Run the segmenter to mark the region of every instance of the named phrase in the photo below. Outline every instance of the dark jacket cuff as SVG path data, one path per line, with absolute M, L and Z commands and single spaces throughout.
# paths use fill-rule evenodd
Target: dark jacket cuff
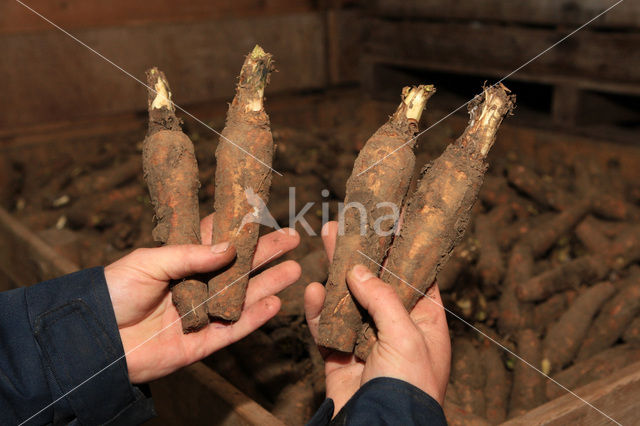
M 447 426 L 446 420 L 441 406 L 428 394 L 414 386 L 401 380 L 385 377 L 371 380 L 363 385 L 332 420 L 334 405 L 330 398 L 325 401 L 308 424 L 312 426 L 321 425 L 364 425 L 368 426 L 397 424 L 408 425 L 420 425 Z
M 133 387 L 129 380 L 125 356 L 104 274 L 103 268 L 99 267 L 75 273 L 27 288 L 25 295 L 29 319 L 46 373 L 53 404 L 48 410 L 54 421 L 76 421 L 81 424 L 125 424 L 140 423 L 154 416 L 155 412 L 150 397 L 139 388 Z

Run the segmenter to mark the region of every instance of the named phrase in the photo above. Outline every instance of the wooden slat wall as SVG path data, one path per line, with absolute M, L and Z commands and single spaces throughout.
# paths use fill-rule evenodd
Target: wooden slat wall
M 360 61 L 363 43 L 366 35 L 366 22 L 362 18 L 361 10 L 329 10 L 326 15 L 327 46 L 329 83 L 336 85 L 354 82 L 358 81 L 360 77 Z
M 578 26 L 583 24 L 614 4 L 614 0 L 485 0 L 478 1 L 459 0 L 376 0 L 369 3 L 369 7 L 377 13 L 387 16 L 436 19 L 450 19 L 495 21 L 515 23 L 524 23 L 544 25 L 569 25 Z M 591 24 L 594 27 L 619 27 L 640 28 L 640 2 L 634 1 L 625 1 Z
M 183 24 L 177 23 L 96 28 L 74 31 L 75 35 L 138 78 L 144 79 L 144 70 L 156 65 L 165 71 L 172 86 L 175 101 L 179 104 L 197 103 L 215 99 L 229 99 L 233 94 L 237 75 L 245 55 L 257 42 L 274 55 L 279 73 L 274 74 L 267 93 L 324 87 L 326 83 L 326 67 L 324 25 L 320 12 L 299 14 L 258 17 L 249 19 L 230 19 Z M 65 35 L 57 31 L 8 34 L 1 36 L 0 74 L 3 101 L 0 105 L 0 128 L 60 120 L 65 120 L 146 109 L 146 95 L 144 87 Z
M 187 1 L 169 0 L 158 0 L 151 2 L 139 0 L 22 0 L 25 4 L 66 30 L 106 26 L 120 26 L 129 24 L 164 23 L 208 20 L 212 19 L 299 13 L 313 11 L 316 2 L 309 0 L 191 0 Z M 7 0 L 0 3 L 0 34 L 17 32 L 50 30 L 52 26 L 21 5 L 13 0 Z
M 530 28 L 413 21 L 393 21 L 374 19 L 371 24 L 371 32 L 365 48 L 371 61 L 382 63 L 391 63 L 450 72 L 490 75 L 501 78 L 540 53 L 565 35 L 564 31 Z M 577 34 L 560 45 L 544 54 L 517 73 L 516 79 L 555 84 L 570 84 L 578 87 L 630 93 L 640 93 L 640 33 L 604 33 L 583 31 Z

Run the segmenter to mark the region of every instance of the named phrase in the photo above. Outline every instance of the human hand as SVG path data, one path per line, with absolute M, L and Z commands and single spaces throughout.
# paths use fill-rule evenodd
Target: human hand
M 300 267 L 295 261 L 285 261 L 262 272 L 250 280 L 241 319 L 233 324 L 214 322 L 196 333 L 183 334 L 180 320 L 172 301 L 168 285 L 170 280 L 179 279 L 198 273 L 206 273 L 219 269 L 229 263 L 235 257 L 235 249 L 205 245 L 176 245 L 147 249 L 138 249 L 105 268 L 105 275 L 126 357 L 130 380 L 134 383 L 146 382 L 166 375 L 180 368 L 202 359 L 217 350 L 241 339 L 258 328 L 274 316 L 280 308 L 280 300 L 274 295 L 296 281 L 300 275 Z M 294 230 L 283 229 L 260 237 L 253 262 L 253 269 L 278 257 L 299 245 L 299 236 Z M 201 221 L 202 243 L 211 244 L 212 216 Z
M 378 331 L 378 338 L 365 363 L 350 354 L 319 348 L 325 361 L 327 397 L 333 399 L 336 414 L 362 385 L 376 377 L 389 377 L 406 381 L 427 393 L 442 405 L 449 376 L 451 354 L 450 341 L 445 314 L 437 285 L 432 286 L 426 297 L 422 297 L 410 313 L 407 312 L 393 289 L 375 276 L 365 266 L 359 265 L 348 272 L 347 279 L 350 290 L 357 300 L 372 316 Z M 305 312 L 311 333 L 317 341 L 320 314 L 325 298 L 325 287 L 319 283 L 311 283 L 305 291 Z M 322 231 L 323 240 L 329 259 L 333 258 L 337 228 L 336 222 L 329 222 Z

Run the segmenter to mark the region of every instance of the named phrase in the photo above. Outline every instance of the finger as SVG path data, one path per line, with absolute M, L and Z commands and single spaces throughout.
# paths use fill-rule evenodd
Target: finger
M 235 256 L 235 248 L 227 243 L 221 243 L 213 246 L 205 245 L 172 245 L 154 248 L 148 248 L 138 249 L 118 261 L 126 264 L 135 269 L 140 270 L 161 281 L 180 279 L 194 274 L 210 272 L 221 268 L 229 263 Z
M 297 247 L 300 241 L 300 236 L 294 229 L 288 228 L 282 228 L 284 229 L 277 230 L 259 238 L 254 257 L 252 268 L 256 268 L 264 264 L 264 263 L 278 258 L 287 252 Z
M 450 361 L 450 339 L 445 310 L 439 291 L 436 283 L 418 302 L 410 314 L 412 318 L 422 333 L 428 349 L 432 355 L 433 361 L 439 365 L 446 366 Z
M 245 306 L 249 306 L 254 303 L 268 296 L 276 294 L 295 282 L 300 278 L 301 273 L 301 269 L 298 263 L 292 260 L 289 260 L 274 266 L 254 277 L 249 282 L 245 302 Z
M 333 257 L 335 250 L 336 241 L 338 230 L 338 222 L 334 221 L 330 221 L 325 224 L 322 229 L 321 233 L 322 239 L 326 253 L 330 262 L 332 262 Z
M 347 281 L 349 288 L 359 303 L 366 309 L 373 319 L 380 335 L 386 335 L 392 338 L 396 336 L 402 336 L 408 331 L 416 328 L 393 288 L 378 278 L 367 268 L 363 265 L 357 265 L 347 273 Z
M 227 324 L 211 323 L 206 329 L 207 337 L 203 346 L 204 352 L 203 357 L 208 355 L 214 351 L 240 340 L 263 325 L 277 314 L 281 306 L 280 298 L 273 296 L 269 296 L 252 305 L 243 312 L 239 320 L 232 324 Z
M 211 244 L 213 227 L 213 213 L 203 218 L 200 222 L 200 230 L 201 240 L 202 244 L 209 245 Z
M 306 287 L 304 297 L 304 307 L 306 320 L 311 334 L 314 340 L 317 341 L 318 335 L 319 320 L 326 295 L 326 291 L 323 285 L 317 282 L 313 282 Z
M 446 316 L 438 285 L 434 284 L 427 292 L 425 295 L 420 298 L 418 302 L 409 314 L 416 324 L 422 324 L 428 326 L 444 320 L 446 325 Z

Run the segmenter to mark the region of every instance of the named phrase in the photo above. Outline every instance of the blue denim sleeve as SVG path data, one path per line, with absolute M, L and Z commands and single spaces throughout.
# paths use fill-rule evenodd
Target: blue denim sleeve
M 24 423 L 29 425 L 48 424 L 136 424 L 146 421 L 155 415 L 153 404 L 145 388 L 131 386 L 128 375 L 126 361 L 102 267 L 82 271 L 32 286 L 0 293 L 0 338 L 3 348 L 0 358 L 0 424 L 13 424 Z
M 415 425 L 446 426 L 447 424 L 442 408 L 431 396 L 414 386 L 401 380 L 385 377 L 374 379 L 364 384 L 353 396 L 333 419 L 334 405 L 331 399 L 325 400 L 308 424 L 309 426 L 332 425 L 364 425 L 368 426 L 387 425 Z

